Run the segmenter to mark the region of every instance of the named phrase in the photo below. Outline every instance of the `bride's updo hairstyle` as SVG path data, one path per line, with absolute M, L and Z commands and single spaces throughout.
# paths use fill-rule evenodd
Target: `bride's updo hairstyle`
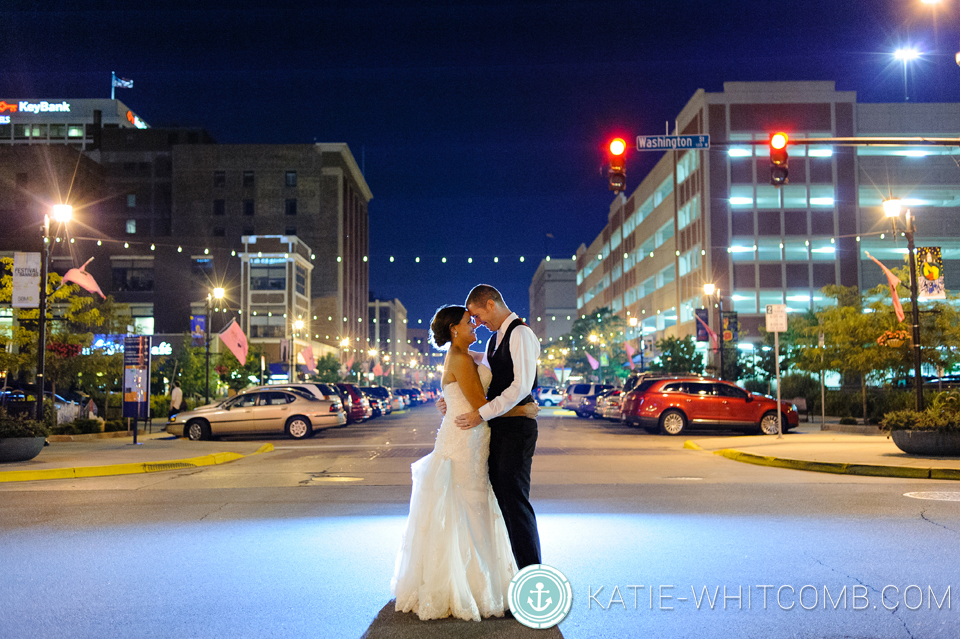
M 467 311 L 466 307 L 451 305 L 439 308 L 436 312 L 431 323 L 431 340 L 435 348 L 439 350 L 447 350 L 452 339 L 452 326 L 460 323 L 464 315 Z

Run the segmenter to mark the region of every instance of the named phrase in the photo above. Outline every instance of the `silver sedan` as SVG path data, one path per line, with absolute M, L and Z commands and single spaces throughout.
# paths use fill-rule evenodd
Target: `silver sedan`
M 191 440 L 204 440 L 214 436 L 261 433 L 282 433 L 295 439 L 310 437 L 318 429 L 346 425 L 346 415 L 339 400 L 320 400 L 306 393 L 297 393 L 287 390 L 254 390 L 240 393 L 219 403 L 203 406 L 191 411 L 178 413 L 169 419 L 165 429 L 170 434 L 187 437 Z

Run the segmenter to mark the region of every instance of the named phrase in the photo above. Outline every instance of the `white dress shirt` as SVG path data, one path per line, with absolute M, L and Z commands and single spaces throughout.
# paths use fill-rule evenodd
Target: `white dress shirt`
M 479 409 L 481 418 L 488 421 L 505 413 L 517 405 L 520 400 L 530 394 L 536 374 L 536 367 L 540 352 L 539 341 L 531 328 L 525 325 L 515 327 L 511 335 L 509 346 L 513 364 L 514 378 L 512 384 L 497 397 L 487 403 Z M 495 346 L 499 346 L 510 324 L 518 318 L 517 313 L 511 313 L 503 322 L 495 335 L 489 339 L 496 339 Z M 487 359 L 487 349 L 484 349 L 482 362 L 489 367 Z

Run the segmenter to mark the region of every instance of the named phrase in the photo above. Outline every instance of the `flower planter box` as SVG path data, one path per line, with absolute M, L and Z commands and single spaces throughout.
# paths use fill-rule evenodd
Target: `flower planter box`
M 893 430 L 891 435 L 894 442 L 900 450 L 910 454 L 929 456 L 951 457 L 956 456 L 960 457 L 960 432 L 951 432 L 915 430 Z
M 27 437 L 25 438 L 8 438 L 0 439 L 0 463 L 24 461 L 32 459 L 40 453 L 44 446 L 45 437 Z

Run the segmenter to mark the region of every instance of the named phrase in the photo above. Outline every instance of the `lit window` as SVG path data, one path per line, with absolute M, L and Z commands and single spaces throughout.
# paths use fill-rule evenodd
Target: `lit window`
M 136 234 L 136 219 L 128 219 L 126 222 L 126 234 Z
M 130 208 L 135 208 L 136 206 L 136 195 L 134 194 L 128 194 L 127 197 L 127 207 Z
M 286 171 L 285 176 L 285 186 L 290 187 L 297 187 L 297 171 Z

